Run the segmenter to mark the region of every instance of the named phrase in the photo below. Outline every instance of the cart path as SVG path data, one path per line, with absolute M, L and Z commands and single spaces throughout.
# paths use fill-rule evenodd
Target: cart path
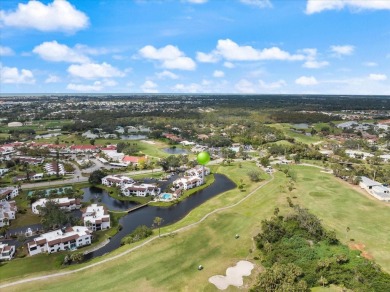
M 159 238 L 159 236 L 155 236 L 146 241 L 139 245 L 125 251 L 119 254 L 81 268 L 74 270 L 41 276 L 30 278 L 20 280 L 1 285 L 0 289 L 21 284 L 31 282 L 53 278 L 59 277 L 72 274 L 89 269 L 102 264 L 122 257 L 142 247 Z M 250 197 L 260 189 L 268 184 L 274 180 L 274 176 L 271 176 L 271 179 L 260 185 L 244 197 L 234 204 L 216 209 L 208 213 L 198 221 L 188 225 L 182 227 L 174 231 L 162 234 L 160 236 L 166 236 L 174 234 L 180 232 L 185 231 L 203 222 L 210 216 L 218 212 L 232 208 L 238 205 Z

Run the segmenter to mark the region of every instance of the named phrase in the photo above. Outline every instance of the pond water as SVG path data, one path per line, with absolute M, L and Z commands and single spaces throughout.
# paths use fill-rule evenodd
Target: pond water
M 135 202 L 118 200 L 109 196 L 107 192 L 107 191 L 104 190 L 96 187 L 91 187 L 87 188 L 83 188 L 84 193 L 83 197 L 82 202 L 89 202 L 94 199 L 94 203 L 99 204 L 103 204 L 110 210 L 117 211 L 121 211 L 126 210 L 137 205 Z
M 114 198 L 109 195 L 106 190 L 96 187 L 90 187 L 82 189 L 84 193 L 83 197 L 82 202 L 89 202 L 93 199 L 95 204 L 104 204 L 109 210 L 118 211 L 124 211 L 134 207 L 138 205 L 138 203 L 130 201 L 120 200 Z M 155 179 L 143 179 L 142 182 L 147 183 L 158 183 L 163 192 L 171 182 L 172 183 L 177 177 L 176 173 L 175 175 L 171 176 L 169 180 L 165 181 L 158 181 Z
M 121 136 L 121 140 L 140 140 L 145 139 L 148 137 L 145 135 L 129 135 L 127 136 Z
M 163 151 L 167 153 L 175 155 L 176 154 L 186 154 L 187 152 L 187 150 L 180 148 L 164 148 Z
M 308 129 L 309 127 L 310 126 L 306 123 L 301 123 L 297 124 L 293 124 L 292 126 L 297 129 Z
M 147 206 L 132 212 L 121 218 L 120 223 L 123 228 L 116 235 L 112 237 L 109 243 L 103 247 L 85 256 L 87 260 L 102 255 L 119 247 L 122 238 L 132 232 L 137 226 L 144 225 L 151 227 L 155 217 L 160 217 L 164 219 L 162 226 L 171 224 L 181 219 L 192 210 L 211 198 L 217 195 L 232 189 L 237 185 L 225 176 L 220 174 L 215 174 L 215 181 L 213 184 L 206 188 L 197 192 L 181 202 L 175 205 L 166 208 L 162 207 Z

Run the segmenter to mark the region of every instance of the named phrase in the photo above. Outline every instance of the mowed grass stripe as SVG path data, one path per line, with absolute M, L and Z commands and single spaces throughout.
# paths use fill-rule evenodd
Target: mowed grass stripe
M 209 277 L 218 274 L 223 275 L 227 267 L 235 264 L 238 260 L 246 258 L 259 264 L 252 258 L 257 254 L 248 252 L 253 246 L 252 238 L 260 229 L 260 221 L 272 215 L 274 208 L 278 206 L 282 213 L 287 210 L 286 196 L 297 196 L 292 200 L 309 209 L 323 220 L 326 227 L 336 230 L 341 240 L 345 240 L 346 225 L 351 228 L 348 237 L 353 237 L 355 241 L 364 243 L 366 248 L 386 271 L 390 271 L 390 261 L 389 226 L 380 222 L 389 222 L 390 216 L 389 207 L 379 202 L 374 201 L 340 183 L 337 179 L 328 174 L 321 173 L 319 169 L 301 166 L 293 167 L 299 176 L 291 195 L 286 189 L 287 179 L 283 173 L 277 173 L 273 182 L 260 189 L 245 201 L 234 207 L 209 216 L 204 222 L 189 230 L 156 240 L 138 250 L 118 259 L 72 275 L 10 287 L 11 291 L 19 291 L 27 289 L 34 291 L 50 290 L 59 291 L 74 289 L 108 291 L 128 290 L 159 291 L 215 291 L 215 287 L 208 282 Z M 224 206 L 231 201 L 237 201 L 246 194 L 234 190 L 212 199 L 190 213 L 187 217 L 173 225 L 163 228 L 162 232 L 171 231 L 198 220 L 211 210 Z M 233 175 L 234 180 L 239 179 L 238 173 L 245 176 L 245 172 L 237 167 L 221 167 L 219 171 Z M 245 279 L 245 284 L 250 286 L 256 278 L 256 272 Z M 125 246 L 111 254 L 117 254 L 131 247 Z M 199 273 L 196 268 L 200 263 L 206 268 Z M 247 191 L 254 188 L 253 184 L 248 183 Z M 254 166 L 245 163 L 244 168 L 248 169 Z M 236 233 L 241 234 L 239 239 L 233 238 Z M 231 287 L 227 291 L 236 289 Z

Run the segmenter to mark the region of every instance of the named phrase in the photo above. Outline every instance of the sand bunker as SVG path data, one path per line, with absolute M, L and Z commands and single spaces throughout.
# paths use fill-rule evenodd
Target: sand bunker
M 233 267 L 231 267 L 227 268 L 226 272 L 226 276 L 217 275 L 209 278 L 209 282 L 215 285 L 219 290 L 223 290 L 227 289 L 229 285 L 233 285 L 234 286 L 239 287 L 243 285 L 243 276 L 249 276 L 254 266 L 251 262 L 247 261 L 240 261 Z
M 154 145 L 155 144 L 157 144 L 153 141 L 149 140 L 141 140 L 141 142 L 142 142 Z

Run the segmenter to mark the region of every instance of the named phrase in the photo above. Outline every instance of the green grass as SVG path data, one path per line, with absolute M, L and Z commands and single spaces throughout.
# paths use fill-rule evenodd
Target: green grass
M 291 130 L 292 124 L 284 123 L 277 123 L 273 124 L 268 125 L 282 131 L 287 136 L 291 138 L 293 138 L 298 142 L 304 143 L 306 144 L 310 144 L 321 141 L 322 140 L 320 137 L 316 136 L 307 136 L 303 134 L 297 133 Z
M 313 292 L 337 292 L 348 291 L 350 292 L 351 290 L 344 288 L 344 289 L 338 286 L 332 285 L 331 285 L 327 287 L 315 287 L 310 290 Z
M 122 256 L 118 259 L 75 274 L 16 286 L 14 291 L 42 291 L 62 291 L 82 288 L 86 291 L 125 290 L 130 287 L 140 287 L 147 291 L 215 291 L 215 287 L 207 281 L 213 275 L 223 275 L 228 267 L 233 265 L 239 260 L 246 259 L 256 263 L 257 267 L 251 276 L 245 278 L 246 289 L 253 284 L 261 266 L 254 258 L 258 254 L 253 245 L 252 237 L 260 231 L 260 221 L 273 215 L 274 208 L 278 206 L 283 214 L 288 208 L 286 200 L 287 195 L 298 197 L 292 200 L 309 209 L 321 219 L 326 228 L 335 230 L 341 241 L 346 242 L 346 226 L 351 227 L 348 237 L 365 244 L 367 250 L 386 271 L 390 273 L 390 225 L 383 223 L 390 220 L 389 206 L 371 199 L 351 189 L 331 175 L 322 173 L 319 169 L 301 166 L 291 166 L 296 170 L 297 176 L 296 188 L 290 195 L 286 187 L 288 180 L 282 172 L 277 172 L 273 181 L 259 190 L 252 196 L 235 207 L 212 214 L 204 221 L 191 229 L 155 240 L 134 252 Z M 228 175 L 237 183 L 245 184 L 246 193 L 235 189 L 210 199 L 177 223 L 161 228 L 162 233 L 172 231 L 197 221 L 213 210 L 235 203 L 258 185 L 250 182 L 246 174 L 248 170 L 255 167 L 253 163 L 244 162 L 241 169 L 237 165 L 213 167 Z M 12 273 L 12 278 L 6 264 L 2 269 L 1 281 L 19 278 L 24 278 L 22 274 Z M 110 254 L 116 255 L 140 243 L 120 247 Z M 29 270 L 29 275 L 46 274 L 42 268 L 35 271 Z M 199 263 L 205 267 L 201 272 L 196 269 Z M 83 264 L 69 268 L 74 270 L 87 264 Z M 233 238 L 236 233 L 240 235 L 239 239 Z M 231 287 L 226 291 L 237 291 Z M 45 271 L 54 271 L 48 267 Z M 100 259 L 93 259 L 92 264 Z

